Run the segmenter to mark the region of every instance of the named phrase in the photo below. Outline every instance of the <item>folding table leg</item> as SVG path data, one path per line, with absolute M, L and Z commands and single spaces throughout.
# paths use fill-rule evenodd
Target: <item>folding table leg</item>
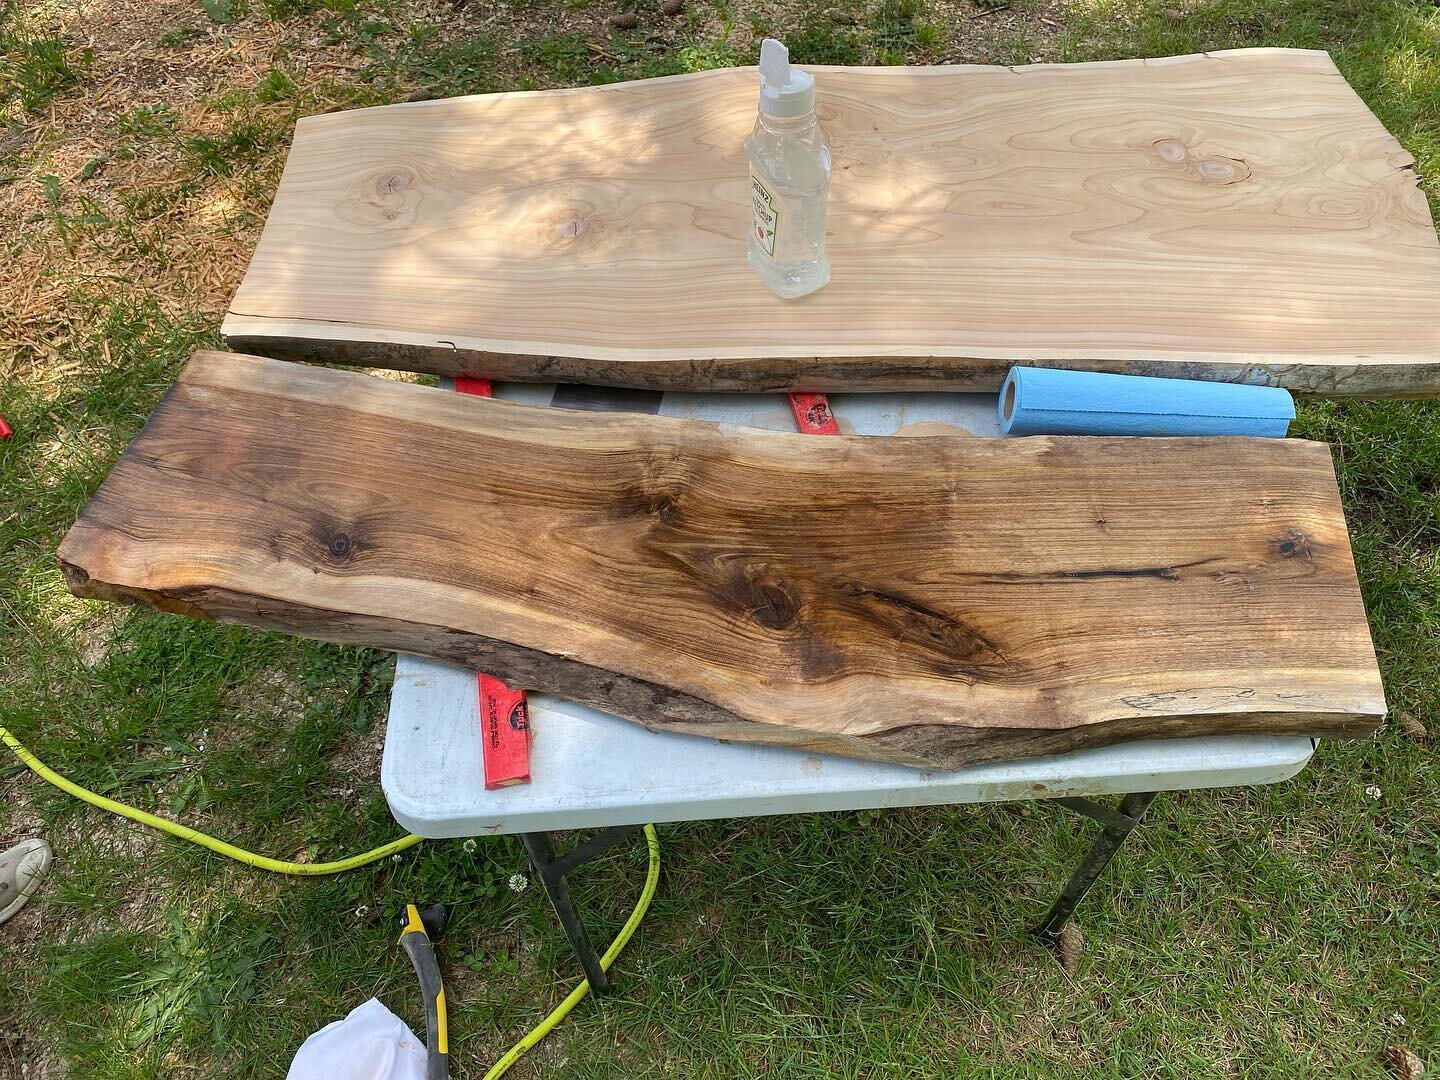
M 1068 808 L 1099 821 L 1103 829 L 1043 920 L 1031 930 L 1031 935 L 1048 948 L 1054 946 L 1064 925 L 1133 830 L 1143 821 L 1146 811 L 1158 794 L 1153 792 L 1126 794 L 1118 810 L 1084 798 L 1065 798 L 1055 800 Z
M 520 835 L 532 865 L 542 883 L 569 941 L 579 960 L 592 990 L 598 994 L 610 990 L 610 982 L 575 910 L 562 869 L 556 873 L 551 839 L 548 833 L 527 833 Z
M 550 834 L 543 832 L 520 834 L 532 867 L 542 883 L 570 943 L 580 962 L 592 991 L 603 994 L 611 988 L 611 983 L 576 911 L 565 879 L 566 874 L 643 828 L 639 825 L 608 827 L 564 855 L 555 856 Z

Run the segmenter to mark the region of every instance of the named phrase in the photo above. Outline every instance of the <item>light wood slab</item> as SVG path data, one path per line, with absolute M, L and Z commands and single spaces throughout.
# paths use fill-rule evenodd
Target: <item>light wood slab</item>
M 736 69 L 584 89 L 458 98 L 302 119 L 263 238 L 223 326 L 231 347 L 274 355 L 523 380 L 572 381 L 678 389 L 993 389 L 1013 361 L 1145 374 L 1267 383 L 1323 395 L 1386 396 L 1440 392 L 1440 247 L 1409 154 L 1387 133 L 1322 52 L 1264 49 L 1113 63 L 1021 67 L 817 68 L 820 113 L 835 155 L 830 231 L 834 279 L 820 294 L 792 303 L 774 298 L 747 267 L 744 248 L 750 210 L 743 140 L 756 112 L 756 70 Z
M 657 727 L 944 768 L 1146 737 L 1243 732 L 1357 735 L 1373 731 L 1385 709 L 1327 446 L 1295 440 L 1048 438 L 1029 439 L 809 437 L 669 418 L 534 408 L 260 358 L 205 352 L 194 358 L 65 538 L 59 553 L 71 588 L 82 596 L 138 599 L 161 609 L 443 658 Z

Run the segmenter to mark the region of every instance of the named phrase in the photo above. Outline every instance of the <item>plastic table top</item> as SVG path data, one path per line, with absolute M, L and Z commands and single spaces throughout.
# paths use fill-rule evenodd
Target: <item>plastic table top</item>
M 544 831 L 672 821 L 934 804 L 1003 801 L 1266 784 L 1298 774 L 1313 754 L 1314 740 L 1291 736 L 1234 736 L 1133 742 L 1069 754 L 941 772 L 677 734 L 659 733 L 550 694 L 530 694 L 532 783 L 490 791 L 484 790 L 478 695 L 474 673 L 444 663 L 401 655 L 392 692 L 381 779 L 392 813 L 404 828 L 431 838 Z M 843 431 L 861 435 L 930 434 L 949 426 L 976 436 L 998 436 L 995 394 L 830 394 L 832 409 Z M 664 394 L 658 412 L 743 426 L 793 430 L 793 420 L 784 394 Z M 496 396 L 541 405 L 550 404 L 554 386 L 505 384 Z

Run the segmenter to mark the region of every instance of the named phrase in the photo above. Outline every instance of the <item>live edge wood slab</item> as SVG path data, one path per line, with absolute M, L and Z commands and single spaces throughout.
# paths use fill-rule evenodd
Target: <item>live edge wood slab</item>
M 366 376 L 220 352 L 195 356 L 63 540 L 59 553 L 70 588 L 81 596 L 138 600 L 163 610 L 438 657 L 577 700 L 653 727 L 943 768 L 1141 738 L 1236 732 L 1355 736 L 1374 730 L 1385 708 L 1327 446 L 1298 440 L 1067 438 L 817 438 L 644 415 L 579 414 L 474 398 Z
M 1301 392 L 1343 397 L 1440 393 L 1440 248 L 1410 155 L 1384 130 L 1322 51 L 1260 49 L 1139 61 L 1018 67 L 817 68 L 819 111 L 835 160 L 829 231 L 834 276 L 826 289 L 798 302 L 775 299 L 745 264 L 751 201 L 742 142 L 756 114 L 756 69 L 734 69 L 582 89 L 467 97 L 308 117 L 301 121 L 261 241 L 222 327 L 232 348 L 284 357 L 503 378 L 681 389 L 996 389 L 1012 362 L 1279 385 Z

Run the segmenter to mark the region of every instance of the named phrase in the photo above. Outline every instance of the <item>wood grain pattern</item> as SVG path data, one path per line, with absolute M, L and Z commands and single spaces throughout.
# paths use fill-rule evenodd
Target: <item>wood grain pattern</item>
M 1030 439 L 809 437 L 652 416 L 574 413 L 499 402 L 263 358 L 204 352 L 194 358 L 65 538 L 59 554 L 72 590 L 83 596 L 136 599 L 165 610 L 439 657 L 489 672 L 514 685 L 554 692 L 655 727 L 938 767 L 1039 754 L 1139 737 L 1255 731 L 1358 736 L 1374 729 L 1385 708 L 1327 447 L 1295 440 L 1046 438 Z
M 741 142 L 755 116 L 756 71 L 736 69 L 576 90 L 505 94 L 398 105 L 303 119 L 257 252 L 223 326 L 231 347 L 272 355 L 504 378 L 688 389 L 993 389 L 1013 362 L 1282 385 L 1298 392 L 1354 397 L 1440 392 L 1440 248 L 1410 155 L 1386 132 L 1322 52 L 1265 49 L 1114 63 L 1020 67 L 818 68 L 819 110 L 836 159 L 829 228 L 834 278 L 821 293 L 790 303 L 772 297 L 744 261 L 750 199 Z

